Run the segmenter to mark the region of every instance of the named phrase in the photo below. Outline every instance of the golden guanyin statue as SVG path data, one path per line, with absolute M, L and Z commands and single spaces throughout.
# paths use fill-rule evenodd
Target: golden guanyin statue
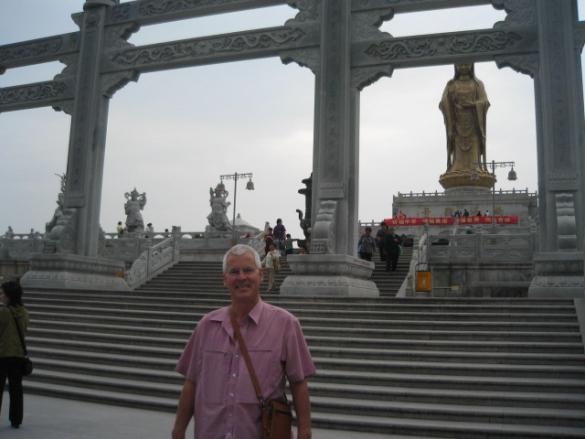
M 446 189 L 458 187 L 476 187 L 491 188 L 495 181 L 494 176 L 487 170 L 486 161 L 486 115 L 490 104 L 487 97 L 483 83 L 475 77 L 473 64 L 462 64 L 455 64 L 455 74 L 454 79 L 450 80 L 445 87 L 439 107 L 443 114 L 446 129 L 447 141 L 447 170 L 440 178 L 441 185 Z

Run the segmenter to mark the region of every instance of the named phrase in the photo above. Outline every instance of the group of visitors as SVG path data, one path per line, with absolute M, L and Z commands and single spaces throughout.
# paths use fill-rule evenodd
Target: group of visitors
M 458 209 L 452 214 L 453 217 L 458 218 L 462 217 L 479 216 L 477 217 L 485 216 L 489 216 L 491 215 L 489 210 L 487 208 L 482 214 L 482 210 L 478 210 L 475 215 L 472 215 L 467 209 L 463 209 L 463 211 L 462 211 Z
M 264 240 L 265 246 L 264 250 L 265 254 L 262 260 L 262 265 L 267 276 L 268 284 L 267 293 L 271 293 L 275 285 L 275 275 L 280 269 L 280 259 L 285 257 L 293 253 L 293 240 L 290 234 L 286 232 L 286 228 L 283 223 L 281 218 L 277 218 L 275 228 L 267 227 L 264 236 Z
M 399 257 L 401 253 L 401 248 L 402 240 L 400 236 L 395 233 L 394 228 L 389 227 L 382 221 L 374 239 L 371 235 L 373 229 L 369 226 L 365 228 L 363 233 L 358 242 L 358 254 L 361 259 L 371 261 L 376 248 L 378 248 L 381 260 L 386 262 L 386 271 L 395 271 Z

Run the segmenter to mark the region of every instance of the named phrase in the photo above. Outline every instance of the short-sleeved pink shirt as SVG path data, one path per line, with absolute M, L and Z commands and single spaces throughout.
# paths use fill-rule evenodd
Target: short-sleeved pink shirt
M 259 404 L 245 362 L 235 341 L 229 315 L 229 306 L 207 313 L 201 320 L 191 336 L 175 369 L 196 385 L 194 412 L 196 439 L 246 439 L 259 438 L 261 429 Z M 251 357 L 265 399 L 280 398 L 284 392 L 285 376 L 293 383 L 302 381 L 316 372 L 298 319 L 284 309 L 266 303 L 260 300 L 250 313 L 241 327 L 241 331 Z

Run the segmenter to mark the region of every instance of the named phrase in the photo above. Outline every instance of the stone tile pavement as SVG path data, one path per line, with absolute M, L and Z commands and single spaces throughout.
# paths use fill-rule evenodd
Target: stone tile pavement
M 20 429 L 12 429 L 8 420 L 8 394 L 4 393 L 3 406 L 0 415 L 0 438 L 5 439 L 169 439 L 174 418 L 172 414 L 110 406 L 25 394 L 25 410 L 23 423 Z M 384 435 L 372 435 L 360 433 L 333 431 L 314 429 L 313 434 L 313 439 L 378 439 L 391 437 Z M 191 423 L 185 439 L 193 439 L 193 424 Z

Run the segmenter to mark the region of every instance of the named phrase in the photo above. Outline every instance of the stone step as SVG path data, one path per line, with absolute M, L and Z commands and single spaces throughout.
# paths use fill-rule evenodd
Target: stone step
M 51 311 L 68 310 L 78 313 L 110 313 L 116 315 L 126 313 L 131 316 L 152 315 L 187 318 L 191 316 L 201 317 L 205 313 L 211 310 L 206 307 L 186 306 L 161 306 L 137 303 L 134 307 L 131 302 L 123 303 L 115 303 L 107 302 L 95 303 L 90 306 L 81 306 L 73 302 L 69 305 L 55 305 L 44 303 L 32 303 L 27 307 L 34 311 Z M 301 320 L 311 317 L 322 320 L 334 318 L 339 319 L 344 319 L 347 323 L 352 322 L 391 320 L 407 320 L 424 318 L 431 315 L 427 313 L 408 311 L 378 311 L 349 309 L 345 310 L 314 309 L 291 306 L 285 308 Z M 488 321 L 511 322 L 537 322 L 576 323 L 577 319 L 576 314 L 554 313 L 525 313 L 505 312 L 495 313 L 467 312 L 445 312 L 443 313 L 432 313 L 432 319 L 436 321 L 455 320 L 459 322 L 466 321 L 475 323 Z
M 314 409 L 312 416 L 312 421 L 315 428 L 352 430 L 374 432 L 392 435 L 393 436 L 405 434 L 409 437 L 416 435 L 422 437 L 461 437 L 469 438 L 524 439 L 552 438 L 565 439 L 581 439 L 585 434 L 585 429 L 576 427 L 533 425 L 535 424 L 504 424 L 485 422 L 454 422 L 439 420 L 430 420 L 424 419 L 379 417 L 350 414 L 324 413 Z M 151 409 L 172 413 L 176 412 L 176 401 L 164 398 L 155 398 L 94 389 L 73 388 L 68 386 L 37 382 L 26 380 L 24 386 L 27 393 L 61 397 L 70 399 L 145 409 Z
M 311 381 L 311 394 L 349 399 L 372 399 L 384 401 L 400 401 L 460 404 L 475 404 L 479 405 L 521 407 L 530 406 L 536 407 L 585 409 L 585 395 L 573 394 L 521 392 L 473 392 L 462 390 L 438 389 L 422 389 L 402 387 L 385 387 L 370 385 L 366 386 L 337 383 L 333 384 Z M 64 360 L 36 357 L 35 364 L 36 369 L 100 376 L 109 376 L 124 379 L 146 380 L 152 382 L 180 385 L 184 379 L 173 370 L 156 370 L 144 363 L 141 367 L 127 367 L 111 365 L 104 365 L 82 361 Z
M 418 419 L 435 419 L 462 422 L 504 422 L 508 424 L 545 424 L 555 423 L 569 427 L 585 427 L 585 413 L 580 410 L 566 410 L 536 408 L 475 406 L 471 407 L 461 405 L 421 403 L 398 401 L 359 400 L 357 404 L 355 400 L 320 396 L 313 396 L 311 401 L 312 411 L 319 412 L 370 416 Z M 149 396 L 160 399 L 178 400 L 181 384 L 162 384 L 133 379 L 125 379 L 110 377 L 90 376 L 77 373 L 40 370 L 29 381 L 48 383 L 56 385 L 67 383 L 66 385 L 104 391 L 123 391 L 124 394 Z
M 555 309 L 568 309 L 574 314 L 574 301 L 570 299 L 554 299 L 506 298 L 445 297 L 437 298 L 364 298 L 331 296 L 329 297 L 275 297 L 276 300 L 296 301 L 323 304 L 347 302 L 353 305 L 368 304 L 387 304 L 394 305 L 409 304 L 415 306 L 424 306 L 435 305 L 439 307 L 457 305 L 484 305 L 488 307 L 511 306 L 532 307 L 532 306 Z M 149 297 L 160 301 L 159 293 L 147 293 L 136 290 L 121 294 L 101 291 L 79 290 L 69 290 L 65 291 L 55 290 L 27 290 L 25 298 L 34 297 L 69 297 L 81 300 L 92 297 L 114 298 L 118 297 L 142 299 Z M 205 297 L 205 295 L 197 294 L 180 293 L 169 291 L 164 298 L 195 299 Z M 224 288 L 224 300 L 228 301 L 228 295 Z
M 455 331 L 425 330 L 363 329 L 349 329 L 342 327 L 336 327 L 330 328 L 304 325 L 303 330 L 304 334 L 308 336 L 326 335 L 341 337 L 366 337 L 370 339 L 402 339 L 406 338 L 417 340 L 459 340 L 494 341 L 498 340 L 507 341 L 531 341 L 571 343 L 581 343 L 581 335 L 577 332 L 566 332 L 488 331 Z M 128 335 L 146 335 L 150 337 L 164 337 L 175 336 L 185 338 L 193 331 L 187 328 L 183 329 L 164 328 L 148 326 L 140 326 L 120 325 L 85 321 L 81 322 L 50 320 L 44 320 L 38 317 L 34 323 L 34 328 L 69 329 L 88 332 L 94 331 L 117 334 L 123 332 Z
M 279 306 L 301 306 L 306 307 L 326 305 L 329 310 L 342 309 L 355 309 L 377 311 L 388 311 L 397 310 L 415 312 L 430 312 L 435 313 L 452 312 L 470 312 L 495 313 L 510 312 L 535 313 L 552 312 L 556 314 L 561 314 L 575 315 L 574 304 L 560 305 L 539 305 L 511 304 L 506 303 L 489 305 L 481 304 L 463 304 L 451 303 L 442 305 L 417 303 L 411 300 L 407 302 L 389 301 L 379 301 L 359 303 L 349 303 L 341 299 L 325 301 L 318 301 L 314 299 L 274 296 L 269 296 L 264 299 Z M 160 304 L 160 296 L 151 294 L 134 294 L 130 295 L 110 294 L 62 295 L 58 297 L 54 295 L 39 295 L 27 296 L 27 304 L 39 303 L 50 304 L 75 304 L 82 300 L 87 303 L 112 303 L 129 304 L 135 306 L 136 302 L 159 307 L 172 306 L 199 306 L 213 308 L 223 306 L 229 303 L 228 298 L 191 296 L 181 297 L 165 297 L 165 304 Z
M 481 391 L 553 393 L 571 393 L 581 395 L 585 394 L 585 380 L 578 379 L 548 378 L 536 378 L 460 376 L 429 374 L 417 374 L 415 370 L 411 374 L 389 373 L 366 371 L 320 370 L 312 381 L 334 384 L 371 385 L 375 382 L 377 386 L 392 387 L 404 387 L 424 389 L 444 389 L 474 391 Z
M 307 342 L 314 349 L 325 347 L 334 349 L 339 348 L 345 348 L 367 352 L 373 350 L 382 354 L 385 350 L 400 349 L 408 349 L 434 351 L 448 350 L 453 351 L 482 352 L 545 353 L 568 353 L 579 354 L 583 352 L 583 346 L 581 342 L 571 343 L 550 342 L 510 341 L 493 341 L 471 340 L 467 341 L 447 340 L 377 339 L 350 337 L 338 337 L 306 336 Z M 125 334 L 121 335 L 104 332 L 95 332 L 79 331 L 68 329 L 45 329 L 41 331 L 31 327 L 29 335 L 33 337 L 64 338 L 71 340 L 93 340 L 126 343 L 131 342 L 137 345 L 184 348 L 187 338 L 183 337 L 179 338 L 143 336 Z
M 576 427 L 552 426 L 542 426 L 530 424 L 523 425 L 495 423 L 467 422 L 457 423 L 439 420 L 381 418 L 356 415 L 330 413 L 324 414 L 316 413 L 312 418 L 313 423 L 321 428 L 328 429 L 334 429 L 355 430 L 387 434 L 393 437 L 397 434 L 412 434 L 429 438 L 454 438 L 477 439 L 538 439 L 542 438 L 551 439 L 582 439 L 585 434 L 585 429 Z
M 495 362 L 513 364 L 564 364 L 568 366 L 577 366 L 581 362 L 585 361 L 585 354 L 577 353 L 570 354 L 556 353 L 535 353 L 451 351 L 446 349 L 441 351 L 416 350 L 409 347 L 402 349 L 358 349 L 334 347 L 309 346 L 314 356 L 328 359 L 329 364 L 336 364 L 338 369 L 343 367 L 347 369 L 355 368 L 384 367 L 387 361 L 420 361 L 474 363 L 478 362 L 489 363 Z M 101 338 L 97 341 L 84 337 L 75 338 L 68 334 L 66 338 L 53 338 L 45 336 L 36 336 L 32 334 L 28 338 L 31 352 L 37 346 L 49 346 L 61 349 L 69 349 L 77 351 L 104 352 L 119 354 L 151 355 L 160 358 L 167 358 L 178 359 L 187 340 L 178 341 L 172 345 L 165 343 L 148 343 L 141 345 L 132 337 L 123 336 L 107 338 Z
M 344 324 L 346 329 L 379 330 L 389 330 L 394 329 L 405 330 L 446 330 L 469 331 L 480 330 L 498 332 L 523 331 L 572 332 L 579 331 L 579 325 L 576 321 L 572 323 L 556 322 L 505 322 L 493 321 L 479 322 L 435 321 L 431 318 L 416 320 L 350 320 L 312 317 L 306 317 L 300 320 L 303 325 L 319 326 L 324 328 L 335 327 Z M 132 314 L 120 312 L 115 315 L 107 314 L 95 315 L 88 311 L 81 312 L 68 310 L 61 310 L 57 307 L 46 311 L 30 310 L 31 316 L 38 317 L 46 320 L 88 322 L 97 322 L 136 325 L 149 325 L 155 327 L 180 328 L 193 329 L 203 314 L 191 314 L 178 316 L 174 314 L 170 315 L 160 316 L 156 313 L 146 313 Z
M 371 417 L 376 416 L 381 418 L 435 420 L 461 422 L 499 423 L 509 425 L 521 424 L 527 425 L 557 425 L 565 427 L 581 427 L 585 433 L 585 413 L 581 410 L 568 410 L 515 407 L 468 406 L 459 404 L 442 404 L 383 401 L 361 400 L 357 405 L 355 400 L 350 400 L 330 397 L 312 396 L 311 401 L 311 409 L 320 412 L 353 415 L 359 415 Z
M 483 406 L 532 407 L 585 410 L 585 395 L 572 393 L 520 392 L 511 392 L 452 389 L 441 388 L 437 389 L 431 388 L 419 388 L 367 385 L 355 385 L 344 383 L 331 383 L 310 381 L 311 394 L 326 396 L 333 396 L 342 398 L 421 402 L 475 405 Z

